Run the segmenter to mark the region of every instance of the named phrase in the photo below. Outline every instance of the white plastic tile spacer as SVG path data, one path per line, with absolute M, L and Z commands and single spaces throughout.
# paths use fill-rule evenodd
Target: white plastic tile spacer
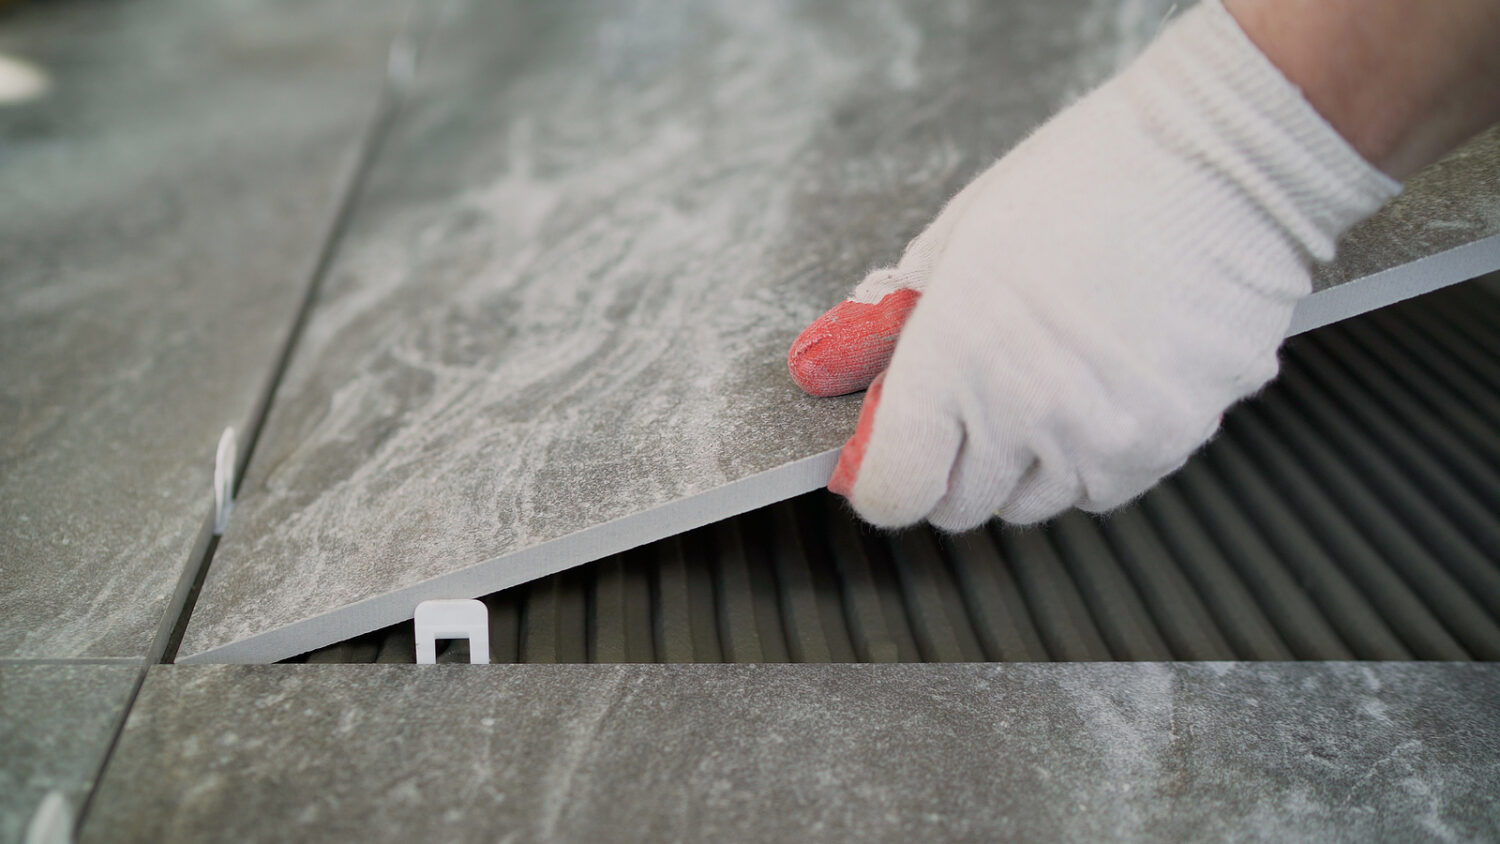
M 416 608 L 414 616 L 416 664 L 436 664 L 436 639 L 468 638 L 471 663 L 489 664 L 488 610 L 482 602 L 472 599 L 423 600 Z
M 227 526 L 228 518 L 233 507 L 234 477 L 237 454 L 236 436 L 233 428 L 228 426 L 223 433 L 219 442 L 216 456 L 214 478 L 215 514 L 214 536 L 222 535 Z
M 387 58 L 387 77 L 397 91 L 404 91 L 408 89 L 415 77 L 417 57 L 415 47 L 407 37 L 399 37 L 391 44 Z
M 73 844 L 73 811 L 65 794 L 59 790 L 55 789 L 46 794 L 39 804 L 28 825 L 25 838 L 25 844 Z
M 18 104 L 36 99 L 46 94 L 51 86 L 47 74 L 42 68 L 17 57 L 0 53 L 0 105 Z

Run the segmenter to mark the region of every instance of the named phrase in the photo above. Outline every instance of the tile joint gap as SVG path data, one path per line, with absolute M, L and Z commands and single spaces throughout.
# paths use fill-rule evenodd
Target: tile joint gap
M 259 401 L 255 405 L 235 464 L 230 502 L 235 500 L 274 403 L 275 397 L 308 325 L 325 278 L 347 230 L 355 206 L 409 84 L 411 68 L 415 66 L 413 43 L 423 40 L 412 31 L 417 28 L 415 6 L 403 29 L 393 38 L 384 69 L 384 78 L 370 123 L 359 143 L 349 175 L 337 200 L 332 219 L 321 244 L 297 310 Z M 195 554 L 183 574 L 177 590 L 182 596 L 177 612 L 168 611 L 159 630 L 150 663 L 173 664 L 221 538 L 212 527 L 202 554 Z M 403 55 L 404 75 L 392 72 L 392 56 Z

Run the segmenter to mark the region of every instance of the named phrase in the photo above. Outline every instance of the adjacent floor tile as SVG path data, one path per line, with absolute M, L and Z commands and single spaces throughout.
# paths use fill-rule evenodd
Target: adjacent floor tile
M 891 260 L 955 190 L 1054 111 L 1127 60 L 1153 34 L 1172 3 L 1148 3 L 1134 16 L 1102 3 L 989 4 L 959 0 L 829 8 L 826 4 L 642 3 L 591 6 L 458 3 L 444 6 L 414 82 L 353 219 L 250 469 L 240 508 L 217 554 L 180 653 L 183 661 L 273 661 L 407 618 L 420 599 L 483 594 L 823 485 L 857 411 L 858 397 L 819 401 L 802 395 L 785 373 L 784 352 L 798 331 L 873 266 Z
M 1473 840 L 1500 836 L 1493 784 L 1500 780 L 1500 666 L 1445 664 L 1074 664 L 1053 665 L 844 666 L 171 666 L 152 669 L 86 820 L 85 841 L 901 840 Z
M 62 793 L 72 813 L 81 809 L 115 736 L 131 694 L 143 668 L 126 665 L 0 663 L 0 844 L 20 843 L 41 802 L 53 790 Z
M 337 2 L 272 8 L 236 1 L 155 0 L 129 3 L 23 4 L 0 10 L 0 53 L 27 61 L 50 82 L 40 98 L 0 109 L 0 376 L 0 657 L 147 657 L 196 545 L 206 540 L 216 442 L 225 426 L 245 427 L 264 395 L 356 159 L 376 115 L 390 42 L 404 21 L 404 3 Z

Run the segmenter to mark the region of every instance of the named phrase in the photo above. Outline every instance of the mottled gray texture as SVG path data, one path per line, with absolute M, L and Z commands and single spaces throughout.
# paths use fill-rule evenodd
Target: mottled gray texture
M 0 663 L 0 844 L 20 842 L 41 800 L 54 789 L 63 792 L 75 813 L 83 804 L 124 715 L 125 708 L 142 668 L 123 665 L 74 665 Z
M 0 340 L 0 657 L 146 657 L 212 510 L 211 479 L 216 443 L 225 426 L 245 427 L 265 391 L 357 153 L 375 116 L 389 42 L 403 22 L 403 2 L 338 2 L 276 6 L 237 1 L 155 0 L 129 3 L 26 3 L 0 12 L 0 50 L 32 61 L 52 76 L 50 96 L 0 111 Z
M 1171 4 L 908 2 L 832 6 L 818 2 L 724 3 L 453 4 L 438 22 L 284 384 L 180 652 L 184 660 L 276 660 L 408 617 L 420 597 L 484 593 L 817 487 L 832 469 L 827 457 L 852 427 L 859 400 L 807 398 L 786 376 L 784 351 L 803 325 L 841 297 L 870 267 L 893 259 L 950 194 L 1052 112 L 1134 54 Z M 774 483 L 763 477 L 807 458 L 795 477 Z
M 1473 840 L 1499 836 L 1500 666 L 1444 664 L 1211 664 L 867 666 L 186 666 L 153 668 L 87 819 L 85 841 L 893 840 Z
M 891 260 L 957 188 L 1062 105 L 1129 59 L 1156 29 L 1170 2 L 1021 4 L 894 2 L 854 6 L 723 1 L 691 5 L 456 3 L 444 9 L 285 383 L 180 653 L 183 661 L 273 661 L 407 618 L 420 599 L 484 594 L 823 485 L 859 399 L 810 400 L 785 375 L 784 351 L 798 331 L 872 266 Z M 1459 240 L 1495 232 L 1491 186 L 1457 178 L 1419 180 L 1402 206 L 1439 215 Z M 1343 300 L 1319 303 L 1323 321 L 1350 314 Z M 1454 203 L 1424 203 L 1429 190 L 1457 192 Z M 1457 170 L 1472 171 L 1494 152 L 1483 147 Z M 1449 244 L 1432 238 L 1400 260 Z M 1360 260 L 1358 236 L 1344 258 Z

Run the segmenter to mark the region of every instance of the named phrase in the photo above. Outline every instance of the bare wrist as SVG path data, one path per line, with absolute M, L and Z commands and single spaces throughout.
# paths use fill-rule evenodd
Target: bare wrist
M 1224 5 L 1255 45 L 1299 88 L 1312 106 L 1367 160 L 1394 178 L 1403 179 L 1500 119 L 1500 49 L 1500 3 L 1495 0 L 1447 0 L 1439 4 L 1415 0 L 1224 0 Z

